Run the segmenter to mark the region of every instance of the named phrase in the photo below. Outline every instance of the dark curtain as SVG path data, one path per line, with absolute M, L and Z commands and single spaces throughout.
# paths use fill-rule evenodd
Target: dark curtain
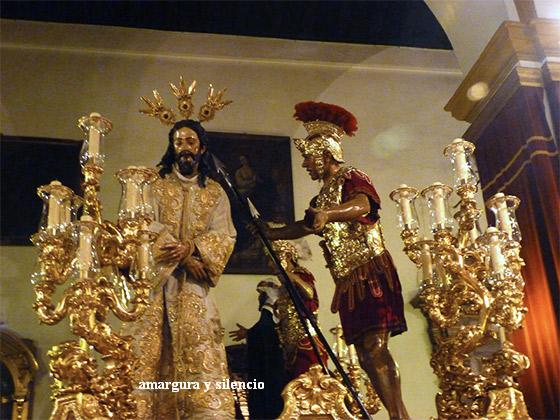
M 545 84 L 545 89 L 550 105 L 550 118 L 552 121 L 553 130 L 555 134 L 556 140 L 560 139 L 560 81 L 556 81 L 552 78 L 550 70 L 548 66 L 543 66 L 543 77 Z
M 483 131 L 477 139 L 468 139 L 476 143 L 477 149 L 475 153 L 485 200 L 498 192 L 516 196 L 522 200 L 516 214 L 523 238 L 521 255 L 526 264 L 522 272 L 525 280 L 525 301 L 528 311 L 523 328 L 515 332 L 511 338 L 515 348 L 528 356 L 532 366 L 518 379 L 530 413 L 534 419 L 548 419 L 559 418 L 558 400 L 560 375 L 558 328 L 558 301 L 560 260 L 559 255 L 559 226 L 560 222 L 558 176 L 558 148 L 547 123 L 543 97 L 543 89 L 538 87 L 521 87 L 508 101 L 503 109 Z M 558 109 L 558 103 L 552 103 L 550 107 Z

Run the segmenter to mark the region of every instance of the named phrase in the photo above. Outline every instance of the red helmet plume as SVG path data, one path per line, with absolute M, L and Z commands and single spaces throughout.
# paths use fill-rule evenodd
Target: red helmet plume
M 301 102 L 295 105 L 295 109 L 294 118 L 302 122 L 321 121 L 329 122 L 341 128 L 348 136 L 353 136 L 357 129 L 357 121 L 354 115 L 345 109 L 337 105 L 320 102 L 307 101 L 305 102 Z

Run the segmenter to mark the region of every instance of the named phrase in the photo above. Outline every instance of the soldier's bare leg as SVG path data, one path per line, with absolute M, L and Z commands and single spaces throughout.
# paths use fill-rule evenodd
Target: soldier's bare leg
M 361 366 L 365 370 L 382 402 L 389 413 L 391 419 L 410 419 L 402 399 L 400 375 L 398 367 L 391 354 L 387 346 L 388 340 L 388 332 L 380 333 L 371 332 L 366 334 L 355 344 Z

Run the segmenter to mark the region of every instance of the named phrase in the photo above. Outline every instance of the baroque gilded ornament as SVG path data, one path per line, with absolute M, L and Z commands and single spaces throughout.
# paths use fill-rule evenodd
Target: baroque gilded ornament
M 184 119 L 189 119 L 194 110 L 194 105 L 192 99 L 196 91 L 196 79 L 188 86 L 181 75 L 179 86 L 169 83 L 171 91 L 177 100 L 177 108 L 179 112 Z M 177 121 L 175 114 L 172 109 L 166 106 L 161 95 L 157 90 L 153 90 L 153 100 L 144 96 L 140 98 L 149 108 L 140 110 L 141 113 L 157 118 L 163 125 L 172 125 Z M 211 121 L 214 117 L 216 112 L 222 109 L 226 106 L 232 103 L 232 101 L 223 99 L 226 89 L 218 91 L 210 84 L 208 90 L 206 102 L 199 108 L 198 119 L 200 122 Z
M 476 180 L 469 159 L 476 146 L 462 139 L 456 139 L 444 149 L 444 154 L 451 159 L 455 178 L 455 191 L 459 198 L 459 210 L 450 218 L 448 200 L 453 191 L 452 187 L 439 183 L 435 183 L 421 191 L 420 195 L 426 200 L 430 214 L 432 239 L 418 237 L 419 228 L 415 208 L 415 200 L 420 196 L 416 189 L 403 184 L 391 193 L 390 197 L 398 205 L 401 236 L 405 244 L 404 252 L 422 271 L 422 282 L 415 302 L 432 325 L 435 346 L 430 363 L 439 380 L 440 391 L 435 398 L 439 417 L 443 419 L 484 418 L 508 418 L 529 419 L 522 394 L 518 389 L 516 377 L 529 367 L 529 358 L 515 350 L 507 338 L 509 333 L 521 327 L 526 309 L 523 303 L 524 279 L 520 273 L 524 263 L 520 256 L 521 235 L 515 217 L 515 210 L 519 204 L 519 198 L 498 193 L 485 204 L 496 216 L 496 227 L 489 227 L 483 235 L 478 232 L 477 221 L 482 213 L 476 206 L 475 195 L 477 191 Z
M 71 332 L 79 338 L 56 345 L 49 352 L 51 373 L 55 380 L 52 397 L 55 401 L 52 419 L 111 418 L 131 419 L 136 417 L 136 405 L 131 395 L 135 385 L 132 381 L 131 367 L 135 359 L 131 346 L 132 337 L 115 333 L 106 319 L 111 313 L 124 322 L 136 321 L 148 305 L 151 283 L 154 277 L 151 244 L 156 238 L 147 228 L 153 217 L 153 209 L 149 199 L 149 187 L 158 178 L 154 170 L 132 166 L 116 173 L 123 189 L 117 224 L 102 219 L 98 195 L 104 157 L 101 151 L 103 138 L 112 129 L 112 122 L 96 113 L 79 119 L 79 126 L 86 135 L 80 158 L 84 180 L 82 184 L 83 197 L 76 196 L 72 190 L 55 181 L 38 188 L 38 194 L 44 201 L 40 230 L 31 238 L 39 251 L 37 269 L 31 277 L 36 296 L 34 307 L 41 323 L 53 326 L 68 317 Z M 55 302 L 54 294 L 61 291 L 61 298 Z M 81 205 L 83 215 L 77 221 L 77 214 Z
M 353 420 L 355 418 L 348 410 L 345 404 L 345 399 L 347 392 L 344 386 L 337 380 L 323 373 L 320 365 L 317 364 L 310 367 L 309 371 L 289 383 L 284 389 L 282 393 L 284 401 L 284 408 L 279 417 L 280 420 L 295 420 L 304 417 L 321 417 L 338 419 L 343 420 Z

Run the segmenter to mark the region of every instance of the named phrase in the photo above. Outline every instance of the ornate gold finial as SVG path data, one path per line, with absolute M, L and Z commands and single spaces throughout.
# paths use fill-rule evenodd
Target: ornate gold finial
M 189 118 L 193 111 L 194 107 L 192 101 L 192 97 L 196 91 L 196 80 L 193 80 L 188 88 L 187 87 L 182 76 L 180 76 L 180 84 L 178 89 L 173 83 L 169 83 L 170 87 L 178 102 L 177 106 L 182 115 L 187 119 Z
M 158 118 L 161 123 L 168 125 L 174 124 L 176 119 L 174 114 L 172 110 L 168 108 L 163 104 L 163 100 L 161 96 L 157 90 L 153 90 L 153 94 L 156 101 L 157 102 L 153 102 L 144 96 L 140 98 L 148 105 L 150 109 L 145 109 L 138 111 L 147 115 Z
M 192 98 L 196 91 L 196 80 L 193 80 L 188 87 L 181 75 L 180 82 L 178 87 L 171 83 L 169 85 L 172 93 L 177 99 L 177 107 L 181 115 L 187 120 L 192 114 L 194 109 Z M 211 83 L 208 89 L 207 101 L 200 107 L 198 117 L 200 122 L 210 121 L 214 118 L 217 111 L 232 103 L 232 100 L 223 100 L 226 89 L 215 91 Z M 140 98 L 148 105 L 149 109 L 142 109 L 138 112 L 154 117 L 158 118 L 160 122 L 166 125 L 173 125 L 176 121 L 176 117 L 171 108 L 166 107 L 160 94 L 157 90 L 153 90 L 155 101 L 151 100 L 144 96 Z
M 201 122 L 206 121 L 213 119 L 217 110 L 221 110 L 227 105 L 231 104 L 232 100 L 222 101 L 222 98 L 225 93 L 227 89 L 224 89 L 214 94 L 214 89 L 211 83 L 208 90 L 207 100 L 205 104 L 201 106 L 199 113 L 199 119 Z

